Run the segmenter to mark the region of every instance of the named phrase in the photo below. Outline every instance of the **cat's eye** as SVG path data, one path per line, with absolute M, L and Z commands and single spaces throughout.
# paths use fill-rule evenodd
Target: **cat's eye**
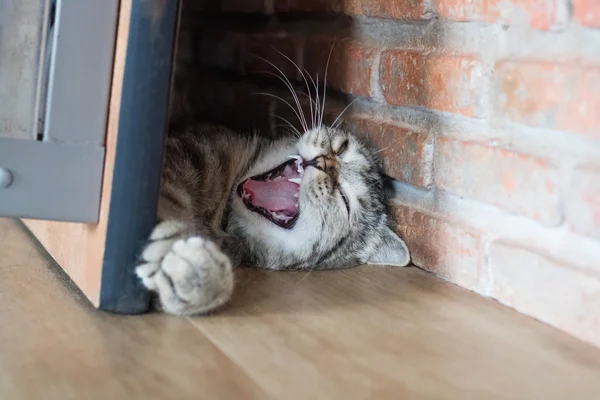
M 342 154 L 347 150 L 348 146 L 348 140 L 345 140 L 337 150 L 336 153 L 337 156 L 343 155 Z
M 347 210 L 348 214 L 350 214 L 350 209 L 349 202 L 347 197 L 344 193 L 340 191 L 340 194 Z

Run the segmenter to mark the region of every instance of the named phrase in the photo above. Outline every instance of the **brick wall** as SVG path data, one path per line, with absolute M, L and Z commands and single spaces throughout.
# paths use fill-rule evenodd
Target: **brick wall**
M 266 92 L 290 99 L 281 82 L 264 72 L 272 69 L 253 54 L 273 61 L 300 90 L 304 85 L 292 64 L 272 49 L 279 50 L 322 82 L 325 63 L 335 37 L 328 76 L 328 121 L 337 116 L 346 103 L 357 100 L 345 114 L 344 127 L 368 134 L 382 149 L 389 173 L 399 181 L 396 211 L 400 234 L 407 240 L 415 264 L 453 282 L 600 346 L 600 2 L 593 0 L 227 0 L 205 2 L 185 0 L 182 20 L 177 70 L 177 89 L 193 113 L 246 131 L 251 125 L 275 136 L 280 130 L 278 116 L 291 120 L 294 116 L 281 101 L 253 93 Z

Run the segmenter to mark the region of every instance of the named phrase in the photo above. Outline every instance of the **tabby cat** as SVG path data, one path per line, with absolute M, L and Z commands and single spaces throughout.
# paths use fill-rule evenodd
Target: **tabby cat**
M 157 293 L 162 307 L 166 312 L 181 315 L 203 314 L 220 306 L 230 298 L 234 285 L 233 267 L 244 265 L 279 270 L 304 270 L 341 268 L 365 264 L 404 266 L 410 262 L 408 247 L 389 227 L 387 208 L 390 195 L 389 178 L 385 176 L 375 150 L 356 136 L 336 127 L 322 124 L 324 105 L 311 101 L 311 122 L 302 114 L 297 114 L 303 127 L 295 136 L 270 139 L 254 134 L 242 135 L 222 127 L 192 123 L 182 126 L 172 125 L 167 139 L 158 210 L 158 224 L 150 235 L 148 244 L 142 252 L 136 272 L 146 288 Z

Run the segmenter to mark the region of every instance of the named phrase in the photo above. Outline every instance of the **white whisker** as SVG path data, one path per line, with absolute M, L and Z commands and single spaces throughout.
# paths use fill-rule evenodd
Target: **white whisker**
M 390 148 L 390 146 L 387 146 L 387 147 L 380 149 L 372 153 L 374 155 L 378 153 L 386 150 Z
M 316 108 L 315 100 L 313 100 L 310 96 L 305 93 L 300 91 L 299 93 L 298 91 L 299 94 L 304 96 L 309 99 L 309 100 L 311 103 L 311 105 L 315 105 Z
M 299 134 L 301 134 L 300 132 L 290 121 L 283 117 L 276 114 L 272 114 L 272 116 L 281 120 L 287 124 L 288 126 L 294 130 Z
M 302 118 L 301 120 L 300 116 L 294 107 L 287 101 L 281 97 L 270 93 L 262 92 L 257 92 L 253 94 L 269 96 L 277 99 L 285 103 L 295 114 L 298 117 L 299 121 L 304 129 L 306 129 L 304 124 L 302 122 Z
M 262 73 L 270 75 L 275 77 L 285 84 L 288 89 L 291 93 L 300 113 L 296 113 L 297 118 L 298 116 L 299 121 L 306 131 L 306 124 L 300 103 L 300 102 L 290 82 L 285 80 L 280 76 L 270 71 L 261 71 Z
M 272 49 L 285 58 L 291 63 L 293 64 L 296 69 L 297 69 L 305 83 L 306 87 L 308 91 L 308 95 L 310 100 L 310 107 L 311 121 L 313 122 L 313 126 L 312 127 L 314 128 L 315 115 L 313 109 L 312 98 L 309 85 L 305 75 L 298 65 L 289 57 L 272 46 L 271 47 Z
M 285 124 L 278 124 L 274 126 L 277 128 L 281 128 L 284 133 L 288 133 L 299 139 L 300 138 L 299 134 L 294 131 L 288 126 Z
M 277 115 L 272 115 L 273 117 L 278 118 L 286 122 L 285 124 L 278 124 L 274 126 L 277 127 L 283 127 L 285 128 L 296 137 L 300 139 L 302 135 L 298 130 L 296 127 L 295 127 L 286 119 Z
M 299 100 L 292 83 L 291 82 L 279 67 L 278 68 L 275 64 L 264 58 L 256 55 L 253 56 L 260 59 L 270 65 L 282 75 L 280 76 L 268 71 L 263 72 L 277 77 L 286 85 L 293 97 L 299 112 L 299 118 L 304 130 L 308 131 L 308 126 Z
M 304 70 L 312 83 L 315 90 L 315 110 L 316 108 L 315 115 L 315 119 L 313 122 L 313 128 L 320 127 L 320 124 L 316 125 L 318 122 L 318 116 L 321 115 L 320 106 L 319 94 L 318 87 L 318 74 L 317 77 L 317 82 L 316 84 L 314 80 L 310 74 L 305 68 Z
M 321 113 L 318 126 L 321 127 L 322 125 L 325 109 L 326 96 L 327 78 L 328 67 L 329 65 L 330 59 L 333 49 L 335 45 L 335 36 L 328 56 L 328 58 L 326 64 L 324 77 L 323 92 L 323 103 L 321 109 Z
M 297 285 L 301 284 L 309 275 L 314 269 L 314 267 L 311 267 L 309 270 L 300 281 L 297 282 Z
M 338 116 L 331 125 L 333 127 L 337 128 L 336 123 L 342 116 L 347 109 L 353 104 L 360 99 L 358 98 L 357 98 L 352 101 L 342 110 Z
M 265 74 L 271 75 L 283 82 L 290 92 L 295 103 L 297 108 L 296 116 L 298 117 L 299 121 L 303 128 L 303 129 L 307 130 L 307 125 L 301 105 L 301 103 L 290 81 L 285 78 L 285 79 L 278 75 L 272 72 L 268 71 L 264 71 Z
M 316 89 L 315 89 L 317 93 L 318 94 L 319 93 L 319 76 L 317 71 L 316 78 Z M 318 124 L 319 128 L 321 127 L 320 123 Z M 321 109 L 321 113 L 323 112 Z M 317 97 L 318 97 L 318 95 L 317 94 Z

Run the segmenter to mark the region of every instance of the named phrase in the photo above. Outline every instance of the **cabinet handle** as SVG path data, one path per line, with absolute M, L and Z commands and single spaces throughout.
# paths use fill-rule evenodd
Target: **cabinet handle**
M 0 167 L 0 189 L 8 188 L 11 185 L 13 181 L 13 175 L 11 171 L 9 169 Z

